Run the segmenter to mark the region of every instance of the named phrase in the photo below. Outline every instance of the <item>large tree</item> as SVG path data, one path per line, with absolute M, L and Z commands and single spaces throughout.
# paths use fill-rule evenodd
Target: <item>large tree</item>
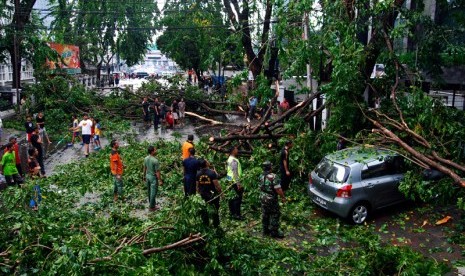
M 81 60 L 97 65 L 98 79 L 103 64 L 109 64 L 114 55 L 119 54 L 129 67 L 142 61 L 155 32 L 156 20 L 159 13 L 156 1 L 146 1 L 140 0 L 128 2 L 123 0 L 101 1 L 93 1 L 79 0 L 72 2 L 59 0 L 55 8 L 55 19 L 53 25 L 52 38 L 58 42 L 75 44 L 81 47 Z
M 260 1 L 250 1 L 244 0 L 240 3 L 236 0 L 223 0 L 224 7 L 230 21 L 235 31 L 241 33 L 241 40 L 246 56 L 248 68 L 256 78 L 264 69 L 264 63 L 265 55 L 269 47 L 270 39 L 270 35 L 271 19 L 274 5 L 283 5 L 283 3 L 270 0 Z
M 31 21 L 31 13 L 36 0 L 14 0 L 8 1 L 4 0 L 0 2 L 0 8 L 1 12 L 0 16 L 5 22 L 9 22 L 3 27 L 3 31 L 0 34 L 0 60 L 5 60 L 5 58 L 9 56 L 13 69 L 13 77 L 12 88 L 20 88 L 21 68 L 21 59 L 25 40 L 31 36 L 29 35 L 34 35 L 34 31 L 30 28 L 28 28 L 28 25 Z
M 175 0 L 171 0 L 166 2 L 164 9 L 164 16 L 161 23 L 164 28 L 163 32 L 157 40 L 157 45 L 161 51 L 165 53 L 184 69 L 188 69 L 193 68 L 199 76 L 211 66 L 225 48 L 228 41 L 228 30 L 224 22 L 221 12 L 221 6 L 219 1 L 211 1 L 199 0 L 195 1 Z

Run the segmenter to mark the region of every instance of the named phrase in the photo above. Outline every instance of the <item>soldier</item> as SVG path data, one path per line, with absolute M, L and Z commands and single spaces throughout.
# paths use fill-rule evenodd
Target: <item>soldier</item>
M 148 146 L 148 156 L 144 160 L 144 170 L 143 168 L 144 175 L 144 179 L 146 183 L 148 192 L 149 210 L 154 212 L 160 208 L 156 203 L 156 197 L 158 189 L 158 186 L 162 186 L 163 184 L 161 177 L 159 166 L 159 162 L 156 157 L 156 148 L 152 146 Z
M 197 190 L 206 203 L 207 205 L 204 210 L 201 211 L 201 214 L 204 225 L 208 226 L 209 222 L 209 218 L 208 205 L 214 205 L 214 210 L 212 213 L 213 225 L 215 228 L 219 228 L 220 222 L 219 218 L 220 196 L 223 197 L 222 190 L 220 185 L 218 181 L 216 172 L 210 169 L 207 160 L 200 160 L 200 169 L 196 177 L 197 186 Z
M 262 165 L 264 173 L 260 177 L 261 200 L 262 210 L 262 215 L 263 235 L 269 235 L 276 238 L 283 238 L 284 236 L 279 230 L 280 209 L 278 201 L 278 195 L 280 196 L 283 203 L 287 200 L 286 199 L 279 180 L 275 174 L 271 172 L 272 170 L 272 165 L 270 161 L 265 161 Z

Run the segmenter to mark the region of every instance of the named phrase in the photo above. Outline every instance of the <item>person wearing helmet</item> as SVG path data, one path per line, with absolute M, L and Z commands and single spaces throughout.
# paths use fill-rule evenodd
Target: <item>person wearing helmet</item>
M 263 235 L 278 238 L 283 238 L 284 236 L 279 230 L 280 211 L 280 207 L 278 201 L 278 195 L 280 196 L 283 204 L 286 200 L 284 193 L 281 187 L 280 182 L 276 174 L 272 173 L 272 165 L 270 161 L 266 161 L 262 164 L 263 170 L 263 174 L 261 174 L 259 179 L 260 183 L 261 195 L 262 217 Z

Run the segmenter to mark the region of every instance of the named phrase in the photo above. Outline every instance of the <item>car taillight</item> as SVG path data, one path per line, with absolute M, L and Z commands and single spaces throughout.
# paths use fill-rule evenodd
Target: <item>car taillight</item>
M 346 185 L 337 190 L 337 192 L 336 197 L 347 198 L 351 197 L 351 193 L 352 185 L 350 184 L 348 185 Z
M 309 173 L 308 175 L 309 181 L 308 179 L 309 186 L 312 186 L 313 185 L 313 181 L 311 175 L 311 173 Z

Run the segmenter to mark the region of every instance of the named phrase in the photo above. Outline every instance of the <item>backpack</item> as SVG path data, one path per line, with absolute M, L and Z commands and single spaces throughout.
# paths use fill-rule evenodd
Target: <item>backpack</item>
M 33 209 L 37 209 L 39 204 L 40 204 L 42 199 L 41 190 L 39 185 L 35 185 L 33 188 L 34 195 L 33 198 L 31 198 L 29 205 L 29 207 Z

